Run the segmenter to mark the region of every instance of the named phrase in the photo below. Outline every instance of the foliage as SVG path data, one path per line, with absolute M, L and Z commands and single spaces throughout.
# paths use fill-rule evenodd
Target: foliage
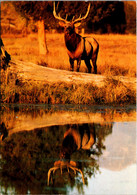
M 36 1 L 24 2 L 26 1 L 22 2 L 20 2 L 16 1 L 18 2 L 13 2 L 13 6 L 14 5 L 16 10 L 20 12 L 23 16 L 28 18 L 28 20 L 31 16 L 34 20 L 37 20 L 35 21 L 46 18 L 51 11 L 52 7 L 52 3 L 50 2 L 46 2 L 42 1 L 40 2 Z
M 89 14 L 87 18 L 84 26 L 91 32 L 95 32 L 99 31 L 100 33 L 113 32 L 120 33 L 124 33 L 125 31 L 126 24 L 124 8 L 124 4 L 123 2 L 113 1 L 95 1 L 97 2 L 92 1 L 91 4 L 91 8 Z M 65 16 L 67 13 L 71 20 L 74 15 L 76 19 L 77 18 L 81 15 L 85 14 L 86 12 L 87 7 L 88 3 L 82 2 L 75 2 L 70 1 L 72 2 L 63 2 L 61 8 L 59 9 L 61 14 L 65 17 Z
M 35 20 L 35 22 L 39 20 L 45 20 L 46 26 L 49 26 L 49 22 L 51 25 L 52 23 L 53 18 L 54 20 L 52 12 L 53 10 L 52 1 L 25 1 L 21 2 L 17 1 L 16 2 L 12 2 L 15 7 L 16 11 L 20 13 L 23 17 L 27 18 L 27 20 L 33 19 L 34 22 Z
M 95 3 L 92 3 L 91 16 L 92 19 L 88 21 L 88 28 L 91 29 L 92 32 L 96 32 L 99 31 L 100 33 L 104 33 L 108 32 L 109 33 L 113 32 L 118 33 L 123 33 L 125 32 L 126 24 L 124 8 L 124 4 L 123 2 L 113 1 L 102 1 L 104 2 L 99 1 Z
M 124 33 L 128 31 L 130 31 L 130 29 L 135 30 L 136 24 L 136 14 L 135 3 L 131 4 L 127 2 L 111 1 L 93 1 L 89 3 L 91 3 L 91 7 L 89 15 L 84 24 L 84 26 L 87 30 L 87 32 L 109 33 L 113 32 L 114 33 Z M 48 29 L 50 27 L 55 27 L 56 21 L 53 16 L 52 11 L 53 13 L 53 2 L 51 1 L 32 1 L 24 2 L 26 1 L 22 2 L 12 2 L 15 7 L 17 11 L 21 13 L 24 18 L 25 16 L 28 20 L 32 17 L 34 21 L 37 21 L 41 19 L 44 19 Z M 87 6 L 89 4 L 81 1 L 64 1 L 58 2 L 60 1 L 56 2 L 57 12 L 60 13 L 63 18 L 65 18 L 67 14 L 68 16 L 68 20 L 71 20 L 74 15 L 77 19 L 81 13 L 82 17 L 86 12 Z M 57 26 L 58 28 L 58 23 Z

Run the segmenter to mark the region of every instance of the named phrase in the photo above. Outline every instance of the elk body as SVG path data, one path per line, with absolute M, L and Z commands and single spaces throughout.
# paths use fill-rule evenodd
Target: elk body
M 60 159 L 66 159 L 70 160 L 70 158 L 71 154 L 75 152 L 77 150 L 81 149 L 86 150 L 90 150 L 90 149 L 95 142 L 96 138 L 95 135 L 95 129 L 93 124 L 91 128 L 89 128 L 88 124 L 82 124 L 84 125 L 75 126 L 75 125 L 71 127 L 65 132 L 64 137 L 62 144 L 60 155 Z
M 54 4 L 54 8 L 53 13 L 54 17 L 60 21 L 59 24 L 64 27 L 65 44 L 67 49 L 67 52 L 69 56 L 70 66 L 70 70 L 73 71 L 74 69 L 74 62 L 76 59 L 77 63 L 77 72 L 79 72 L 81 61 L 82 60 L 84 60 L 86 65 L 88 69 L 88 72 L 91 73 L 92 67 L 90 61 L 91 60 L 94 67 L 94 73 L 97 74 L 97 64 L 96 64 L 98 52 L 99 50 L 99 45 L 97 41 L 93 38 L 88 41 L 88 38 L 82 36 L 76 33 L 75 28 L 76 27 L 78 27 L 81 23 L 82 20 L 86 18 L 89 12 L 90 8 L 90 4 L 89 4 L 86 15 L 83 17 L 82 18 L 80 17 L 77 19 L 71 21 L 71 22 L 66 20 L 62 18 L 56 14 L 55 6 L 55 2 Z

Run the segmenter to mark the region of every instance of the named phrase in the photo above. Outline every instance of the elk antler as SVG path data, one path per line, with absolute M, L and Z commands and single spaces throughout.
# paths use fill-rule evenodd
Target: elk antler
M 83 185 L 84 183 L 85 185 L 84 178 L 82 171 L 80 169 L 76 168 L 76 163 L 72 161 L 68 162 L 60 161 L 58 161 L 54 163 L 54 167 L 50 168 L 48 172 L 48 184 L 49 186 L 50 176 L 52 171 L 53 171 L 53 175 L 55 171 L 60 168 L 61 170 L 61 175 L 62 173 L 62 168 L 63 168 L 67 167 L 68 173 L 70 168 L 71 169 L 72 169 L 76 175 L 76 170 L 78 173 L 79 171 L 82 176 Z
M 88 16 L 90 8 L 90 2 L 87 9 L 87 11 L 84 17 L 81 17 L 81 15 L 79 16 L 80 17 L 74 20 L 74 16 L 72 20 L 74 24 L 80 22 Z M 63 21 L 65 23 L 69 22 L 67 20 L 67 15 L 65 19 L 64 20 L 61 16 L 60 18 L 60 15 L 57 15 L 55 7 L 55 2 L 52 4 L 54 4 L 53 13 L 54 17 L 59 20 Z
M 67 20 L 60 17 L 60 15 L 57 15 L 55 8 L 55 2 L 52 4 L 54 4 L 53 13 L 54 17 L 57 19 L 62 21 L 66 23 L 67 21 Z
M 87 9 L 87 11 L 84 17 L 81 17 L 81 14 L 79 18 L 74 20 L 73 22 L 74 24 L 80 22 L 88 16 L 90 9 L 90 2 Z

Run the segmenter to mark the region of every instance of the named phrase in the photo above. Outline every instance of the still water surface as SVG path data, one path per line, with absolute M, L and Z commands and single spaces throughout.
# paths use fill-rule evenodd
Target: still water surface
M 55 106 L 13 105 L 1 105 L 0 143 L 0 194 L 95 194 L 136 194 L 136 110 L 134 106 L 125 108 L 99 107 L 100 106 L 92 107 Z

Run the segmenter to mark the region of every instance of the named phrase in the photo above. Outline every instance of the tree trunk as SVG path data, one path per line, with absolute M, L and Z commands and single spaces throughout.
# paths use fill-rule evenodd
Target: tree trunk
M 44 25 L 44 20 L 39 20 L 38 23 L 38 34 L 39 48 L 39 54 L 42 55 L 46 55 L 48 52 L 47 44 L 46 43 L 46 39 Z

